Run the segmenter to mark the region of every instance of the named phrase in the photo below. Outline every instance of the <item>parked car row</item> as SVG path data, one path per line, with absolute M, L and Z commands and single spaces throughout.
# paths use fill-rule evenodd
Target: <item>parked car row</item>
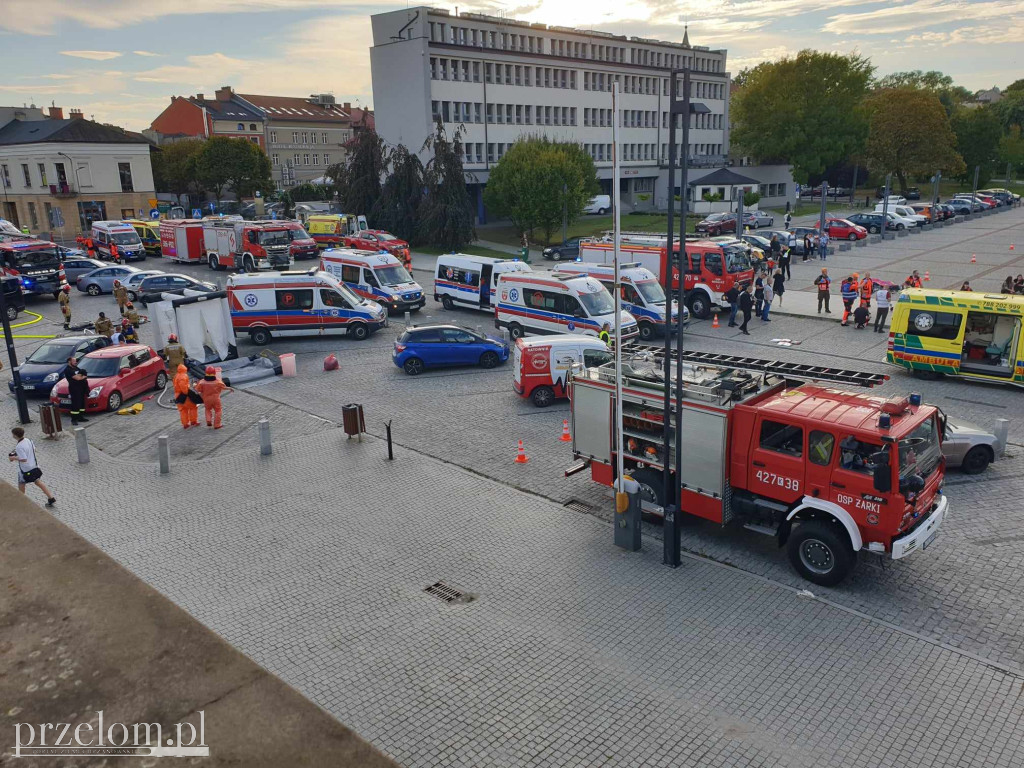
M 197 280 L 189 275 L 174 273 L 166 273 L 160 270 L 140 270 L 129 265 L 111 266 L 89 259 L 77 260 L 75 268 L 79 275 L 74 279 L 77 289 L 92 296 L 113 293 L 115 280 L 121 282 L 127 290 L 129 301 L 140 301 L 143 305 L 160 300 L 161 293 L 184 295 L 185 290 L 208 292 L 217 291 L 218 287 L 211 282 Z M 88 266 L 87 262 L 97 263 L 101 265 L 89 271 L 80 272 Z M 68 273 L 67 278 L 70 284 L 72 276 Z
M 728 232 L 736 232 L 737 213 L 712 213 L 696 224 L 695 231 L 702 234 L 706 234 L 710 236 L 721 235 Z M 744 229 L 755 229 L 774 226 L 774 217 L 771 213 L 759 210 L 745 211 L 743 221 Z

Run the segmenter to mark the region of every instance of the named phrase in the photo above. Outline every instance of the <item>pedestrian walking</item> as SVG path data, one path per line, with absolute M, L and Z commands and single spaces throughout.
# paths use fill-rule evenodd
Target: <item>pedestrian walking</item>
M 858 295 L 858 275 L 855 273 L 850 275 L 841 282 L 841 297 L 844 308 L 841 325 L 846 327 L 850 315 L 853 311 L 853 304 Z
M 888 286 L 884 284 L 880 284 L 874 294 L 876 305 L 876 315 L 874 323 L 874 332 L 879 333 L 884 332 L 887 317 L 890 307 L 890 295 Z
M 101 311 L 97 319 L 94 323 L 94 328 L 96 333 L 110 339 L 114 331 L 113 324 L 110 319 L 106 317 L 105 313 Z
M 729 303 L 730 313 L 728 327 L 737 327 L 736 319 L 739 307 L 739 296 L 741 288 L 734 284 L 723 294 L 723 298 Z
M 820 315 L 823 305 L 825 310 L 826 314 L 831 314 L 829 307 L 830 291 L 831 280 L 828 275 L 827 268 L 822 268 L 821 273 L 812 283 L 817 286 L 817 311 Z
M 181 363 L 177 368 L 177 372 L 173 380 L 175 399 L 181 423 L 184 429 L 199 425 L 198 418 L 198 410 L 196 400 L 202 401 L 201 397 L 193 390 L 186 366 Z
M 807 262 L 812 252 L 813 242 L 811 233 L 807 232 L 804 236 L 803 243 L 803 248 L 802 261 Z
M 177 371 L 179 365 L 184 364 L 187 357 L 187 352 L 183 345 L 180 344 L 175 334 L 170 334 L 166 345 L 163 350 L 166 361 L 167 367 L 169 371 Z
M 786 280 L 791 279 L 791 268 L 792 250 L 789 248 L 784 248 L 781 252 L 779 265 L 785 274 Z
M 25 430 L 21 427 L 14 427 L 11 432 L 16 441 L 16 446 L 9 454 L 9 462 L 17 462 L 18 472 L 18 488 L 21 493 L 26 494 L 26 486 L 30 483 L 36 485 L 47 497 L 46 507 L 52 507 L 57 502 L 53 494 L 41 480 L 42 472 L 38 465 L 33 442 L 25 436 Z
M 113 285 L 113 295 L 118 305 L 121 316 L 124 318 L 126 306 L 129 300 L 126 287 L 118 280 L 114 280 Z
M 860 281 L 859 293 L 861 301 L 859 305 L 868 307 L 870 310 L 870 303 L 874 288 L 874 282 L 871 278 L 869 272 L 865 272 L 864 278 Z
M 71 307 L 70 293 L 71 289 L 69 285 L 65 283 L 61 288 L 58 297 L 58 301 L 64 320 L 63 325 L 64 329 L 70 329 L 71 316 L 72 312 Z
M 772 290 L 780 305 L 782 306 L 785 289 L 784 285 L 785 279 L 781 268 L 776 270 L 772 280 Z
M 205 370 L 204 379 L 196 383 L 195 390 L 201 395 L 204 407 L 206 426 L 219 430 L 222 426 L 222 413 L 221 392 L 233 390 L 216 377 L 216 369 L 209 365 Z
M 67 359 L 67 364 L 61 375 L 68 383 L 68 390 L 70 401 L 70 414 L 72 425 L 89 421 L 85 414 L 85 400 L 89 390 L 88 376 L 85 370 L 79 367 L 76 358 L 72 356 Z
M 827 254 L 827 249 L 829 241 L 829 236 L 827 231 L 821 233 L 819 237 L 819 241 L 820 255 L 821 260 L 826 260 Z
M 774 292 L 770 281 L 766 280 L 763 289 L 763 309 L 759 316 L 763 322 L 770 322 L 769 315 L 770 307 L 774 296 Z
M 759 270 L 754 282 L 754 290 L 753 294 L 755 305 L 754 312 L 758 317 L 762 313 L 764 297 L 764 280 L 763 273 Z
M 610 324 L 606 322 L 603 325 L 598 335 L 600 340 L 604 342 L 607 346 L 611 346 Z
M 744 286 L 744 290 L 740 293 L 739 300 L 740 309 L 743 314 L 743 322 L 740 327 L 740 331 L 745 335 L 751 335 L 747 329 L 748 323 L 752 316 L 753 302 L 753 285 L 749 283 Z
M 784 217 L 785 229 L 790 229 L 791 222 L 792 220 L 792 216 L 791 212 L 787 212 Z

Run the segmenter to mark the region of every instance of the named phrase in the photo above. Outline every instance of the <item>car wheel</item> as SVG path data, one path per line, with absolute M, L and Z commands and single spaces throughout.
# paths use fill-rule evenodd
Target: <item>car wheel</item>
M 858 240 L 856 232 L 851 232 L 848 236 L 848 240 L 850 241 L 854 241 Z
M 157 374 L 154 387 L 157 390 L 162 390 L 167 386 L 168 377 L 165 372 L 162 371 Z
M 212 253 L 208 257 L 208 264 L 211 270 L 217 271 L 221 268 L 219 263 L 216 257 Z
M 899 222 L 896 226 L 896 230 L 899 231 L 901 231 L 905 229 L 904 225 L 900 223 Z
M 511 338 L 516 339 L 521 338 L 525 336 L 525 332 L 522 326 L 517 323 L 511 323 L 508 327 Z
M 961 466 L 961 470 L 966 474 L 978 474 L 984 471 L 992 461 L 994 457 L 992 450 L 987 446 L 975 446 L 968 451 L 963 460 Z
M 91 296 L 97 296 L 101 295 L 102 291 L 98 285 L 94 284 L 89 284 L 86 289 L 87 294 Z
M 604 215 L 606 214 L 608 209 L 604 208 L 599 208 L 597 212 L 598 215 Z
M 253 343 L 259 346 L 265 346 L 270 343 L 272 337 L 270 331 L 264 328 L 258 328 L 250 331 L 250 337 Z
M 443 295 L 441 298 L 441 304 L 444 309 L 450 311 L 454 309 L 454 303 L 451 297 L 447 295 Z
M 837 524 L 819 520 L 808 520 L 798 524 L 788 539 L 787 551 L 792 565 L 801 576 L 811 582 L 824 586 L 833 586 L 841 582 L 851 571 L 856 561 L 847 535 Z
M 369 335 L 368 327 L 363 323 L 356 323 L 349 326 L 348 334 L 357 340 L 365 340 Z
M 645 322 L 641 322 L 639 325 L 639 338 L 645 341 L 649 341 L 653 339 L 655 335 L 654 327 L 651 323 Z
M 879 227 L 872 226 L 868 228 L 868 230 L 870 234 L 877 234 L 881 231 Z
M 243 260 L 243 268 L 246 273 L 252 273 L 256 272 L 255 262 L 252 256 L 245 256 Z
M 408 375 L 413 376 L 420 375 L 424 370 L 424 364 L 422 360 L 418 358 L 413 357 L 408 359 L 403 363 L 403 368 Z
M 134 302 L 138 300 L 138 294 L 134 291 L 128 289 L 127 296 L 129 301 Z
M 774 227 L 774 219 L 772 216 L 769 220 L 768 225 L 768 227 Z
M 6 313 L 8 321 L 13 321 L 17 318 L 18 314 L 18 309 L 13 306 L 6 306 Z
M 108 411 L 116 411 L 121 407 L 123 400 L 121 395 L 119 392 L 115 391 L 108 396 L 107 407 Z
M 532 391 L 531 395 L 531 399 L 534 405 L 539 408 L 544 408 L 553 404 L 555 400 L 555 395 L 553 389 L 547 386 L 539 386 Z
M 480 367 L 486 369 L 491 369 L 495 367 L 499 364 L 500 360 L 496 352 L 490 351 L 486 351 L 481 356 L 479 363 Z
M 711 306 L 706 296 L 703 292 L 698 292 L 690 299 L 690 309 L 693 315 L 699 319 L 705 319 L 710 316 L 711 310 Z
M 557 250 L 553 252 L 551 256 L 552 260 L 556 261 L 560 261 L 562 259 L 562 255 L 561 252 Z
M 664 489 L 663 476 L 661 472 L 650 468 L 638 468 L 625 473 L 640 485 L 639 492 L 641 500 L 664 507 Z

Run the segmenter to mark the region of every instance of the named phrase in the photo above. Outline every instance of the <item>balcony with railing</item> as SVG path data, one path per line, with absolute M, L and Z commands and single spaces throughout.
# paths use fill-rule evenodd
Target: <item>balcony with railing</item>
M 52 196 L 59 199 L 63 199 L 76 197 L 79 193 L 72 186 L 65 182 L 48 185 L 50 194 Z

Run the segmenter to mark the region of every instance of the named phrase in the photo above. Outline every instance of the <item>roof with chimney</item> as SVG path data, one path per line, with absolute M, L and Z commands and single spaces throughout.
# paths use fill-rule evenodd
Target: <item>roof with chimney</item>
M 219 119 L 249 121 L 264 121 L 263 115 L 256 110 L 249 107 L 234 98 L 226 100 L 205 98 L 202 94 L 189 98 L 190 102 L 201 107 L 205 107 L 214 119 Z
M 248 94 L 238 94 L 240 98 L 262 110 L 268 119 L 279 121 L 302 121 L 333 122 L 347 125 L 350 121 L 350 110 L 339 104 L 333 103 L 333 98 L 315 96 L 306 98 Z
M 26 121 L 14 120 L 0 128 L 0 145 L 9 145 L 58 142 L 63 143 L 96 143 L 151 144 L 144 136 L 81 118 L 70 119 L 50 119 Z

